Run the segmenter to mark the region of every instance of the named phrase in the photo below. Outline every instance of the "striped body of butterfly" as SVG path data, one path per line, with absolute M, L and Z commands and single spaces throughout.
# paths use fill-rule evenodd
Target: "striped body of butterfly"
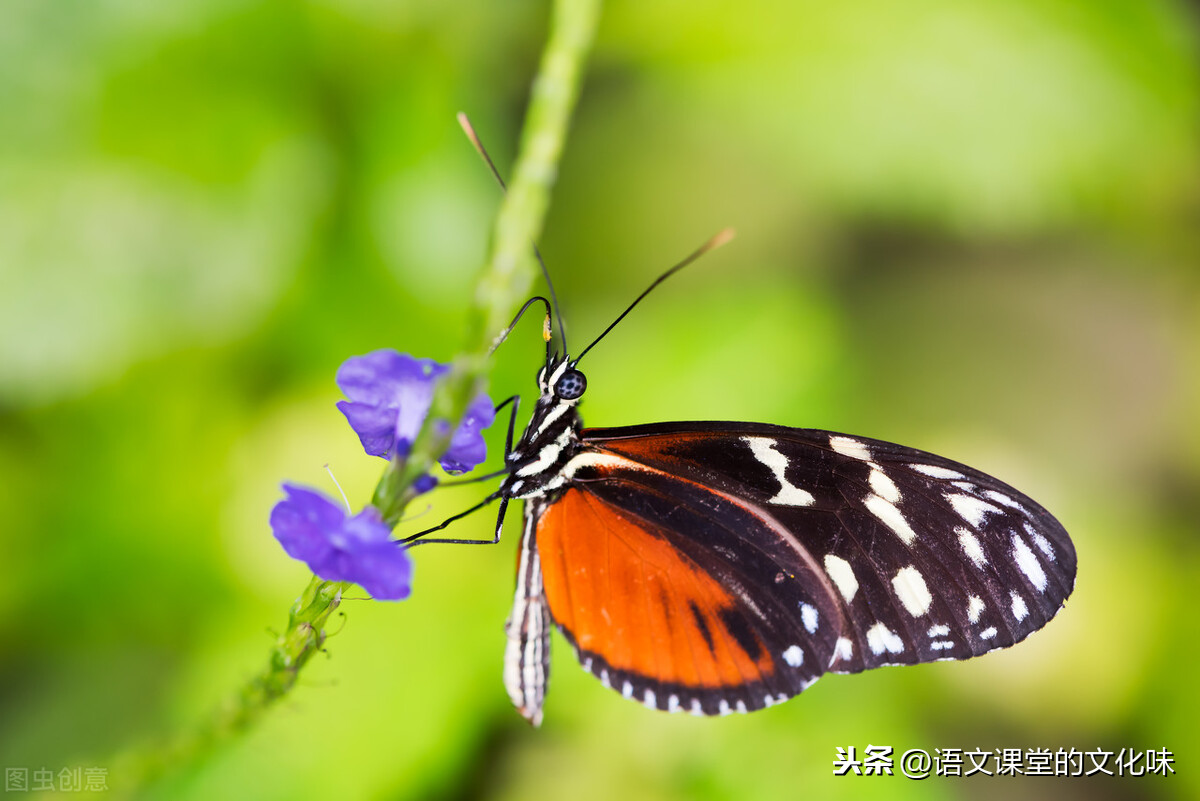
M 550 629 L 556 625 L 573 647 L 584 668 L 613 690 L 650 708 L 710 715 L 757 710 L 797 695 L 826 672 L 852 673 L 880 666 L 963 659 L 1015 644 L 1050 621 L 1072 591 L 1076 569 L 1076 552 L 1065 530 L 1044 508 L 1006 484 L 961 464 L 911 448 L 823 431 L 744 423 L 668 423 L 585 430 L 576 408 L 587 382 L 568 357 L 549 357 L 538 377 L 540 396 L 527 428 L 506 457 L 507 474 L 495 498 L 525 500 L 516 592 L 507 631 L 504 680 L 513 704 L 534 726 L 540 722 L 548 678 Z

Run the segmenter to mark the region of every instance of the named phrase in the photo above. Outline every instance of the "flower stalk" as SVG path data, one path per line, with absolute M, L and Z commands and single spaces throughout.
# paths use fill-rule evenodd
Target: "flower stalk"
M 401 493 L 430 469 L 449 437 L 434 430 L 431 420 L 460 420 L 472 398 L 485 391 L 489 352 L 498 333 L 507 325 L 516 309 L 526 300 L 538 272 L 532 248 L 541 233 L 570 120 L 582 82 L 583 66 L 591 45 L 600 8 L 600 0 L 555 0 L 549 38 L 532 85 L 530 101 L 512 177 L 498 211 L 492 234 L 492 251 L 476 282 L 465 345 L 434 397 L 432 410 L 395 482 Z
M 485 392 L 489 351 L 496 336 L 528 294 L 537 275 L 532 246 L 541 233 L 572 110 L 576 102 L 599 11 L 600 0 L 555 0 L 548 40 L 535 77 L 512 180 L 500 206 L 492 234 L 491 251 L 477 279 L 466 340 L 449 373 L 438 383 L 431 408 L 407 455 L 396 455 L 387 464 L 371 501 L 389 528 L 396 526 L 407 503 L 418 494 L 417 481 L 428 474 L 448 447 L 456 425 L 437 425 L 436 421 L 462 421 L 472 400 Z M 325 627 L 350 583 L 323 580 L 314 575 L 308 586 L 292 606 L 286 627 L 272 647 L 265 669 L 250 680 L 203 728 L 155 752 L 129 753 L 117 761 L 126 768 L 111 778 L 117 794 L 132 794 L 159 775 L 202 760 L 213 748 L 254 724 L 277 701 L 291 691 L 301 670 L 326 641 Z
M 278 638 L 269 655 L 268 668 L 244 687 L 223 722 L 223 726 L 235 731 L 243 729 L 254 722 L 269 706 L 273 701 L 283 696 L 292 688 L 300 671 L 312 656 L 319 651 L 326 637 L 325 627 L 329 618 L 339 605 L 343 594 L 352 585 L 342 582 L 324 581 L 314 575 L 308 586 L 292 605 L 286 629 Z

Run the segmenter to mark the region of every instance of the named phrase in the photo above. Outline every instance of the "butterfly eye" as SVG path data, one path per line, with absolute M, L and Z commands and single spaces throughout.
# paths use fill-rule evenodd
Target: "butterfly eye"
M 586 389 L 586 378 L 582 372 L 575 370 L 567 370 L 557 381 L 554 388 L 555 394 L 560 398 L 566 400 L 572 400 L 580 397 Z

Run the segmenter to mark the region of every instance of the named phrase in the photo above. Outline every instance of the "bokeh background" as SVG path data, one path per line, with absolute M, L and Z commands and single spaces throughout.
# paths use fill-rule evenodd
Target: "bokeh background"
M 420 549 L 413 598 L 397 605 L 353 600 L 295 691 L 254 730 L 150 789 L 160 799 L 774 799 L 863 797 L 1200 798 L 1197 589 L 1200 506 L 1200 89 L 1196 3 L 1165 0 L 862 0 L 853 3 L 663 0 L 605 8 L 542 244 L 576 344 L 589 340 L 657 274 L 723 226 L 736 226 L 739 238 L 666 283 L 589 357 L 585 419 L 594 426 L 677 419 L 742 419 L 838 430 L 916 445 L 994 472 L 1049 506 L 1073 533 L 1080 557 L 1077 589 L 1059 618 L 1018 648 L 976 660 L 825 678 L 794 702 L 753 715 L 711 720 L 652 713 L 617 697 L 582 672 L 559 640 L 544 727 L 534 732 L 510 709 L 501 684 L 502 628 L 510 600 L 516 527 L 499 547 Z M 329 463 L 357 506 L 368 499 L 382 464 L 364 454 L 338 412 L 333 374 L 343 358 L 385 346 L 448 360 L 461 345 L 473 279 L 483 261 L 499 191 L 453 120 L 465 109 L 507 174 L 548 16 L 547 2 L 100 0 L 84 4 L 5 0 L 0 6 L 0 758 L 3 768 L 103 767 L 196 726 L 258 669 L 308 574 L 273 542 L 266 518 L 285 478 L 333 490 L 321 466 Z M 833 777 L 836 747 L 1168 749 L 1177 755 L 1176 776 L 1077 780 Z M 492 394 L 532 393 L 541 337 L 531 320 L 496 354 Z M 417 526 L 471 505 L 481 492 L 468 486 L 436 492 Z M 464 537 L 488 532 L 486 512 L 457 527 Z

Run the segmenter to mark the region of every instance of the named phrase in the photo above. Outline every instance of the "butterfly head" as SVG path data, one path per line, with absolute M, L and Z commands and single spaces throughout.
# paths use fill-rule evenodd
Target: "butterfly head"
M 567 356 L 552 358 L 548 365 L 540 370 L 538 376 L 538 384 L 543 398 L 551 398 L 557 401 L 565 401 L 572 404 L 580 399 L 586 390 L 587 383 L 585 375 L 575 367 L 577 360 L 573 361 Z

